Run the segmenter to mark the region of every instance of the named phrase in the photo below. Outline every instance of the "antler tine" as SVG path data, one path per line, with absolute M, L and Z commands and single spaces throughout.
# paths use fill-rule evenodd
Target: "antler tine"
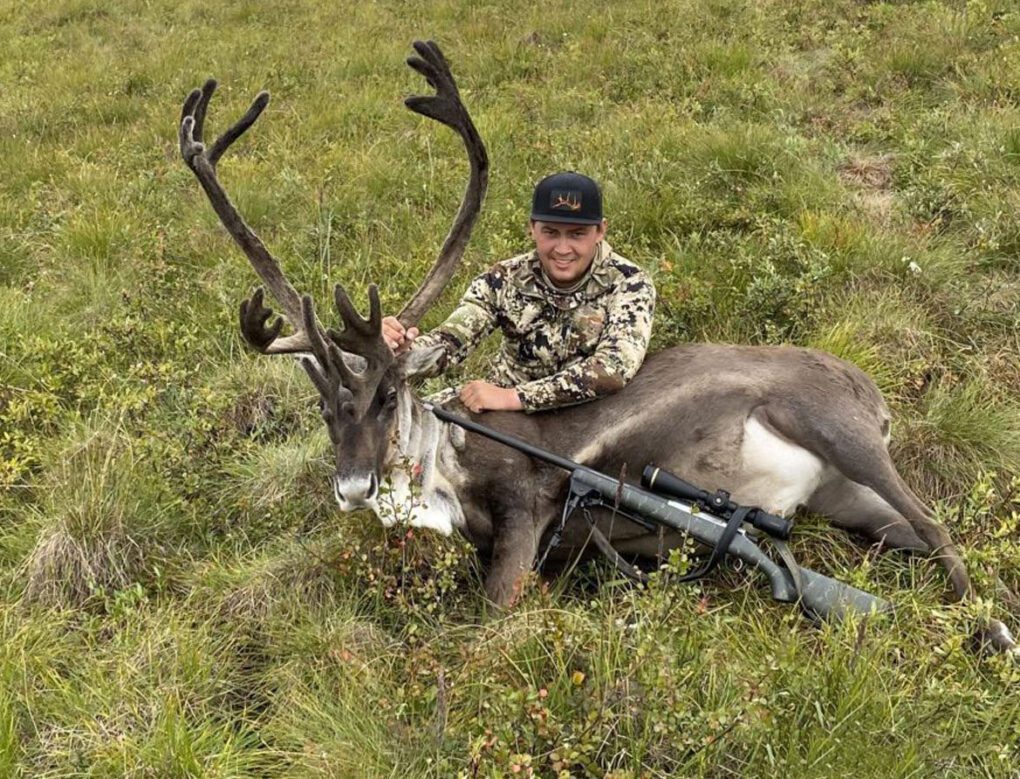
M 247 257 L 256 272 L 281 306 L 288 319 L 294 324 L 303 322 L 301 299 L 282 271 L 277 261 L 239 213 L 217 178 L 216 166 L 221 156 L 257 119 L 268 105 L 270 95 L 266 92 L 259 93 L 243 116 L 236 122 L 207 150 L 203 140 L 205 118 L 208 106 L 217 85 L 216 80 L 208 79 L 200 90 L 192 90 L 183 104 L 179 136 L 182 156 L 199 181 L 225 228 Z M 299 332 L 287 338 L 287 351 L 299 351 L 305 340 Z M 284 344 L 276 343 L 262 351 L 282 352 Z M 315 322 L 315 327 L 321 335 L 322 327 Z
M 181 152 L 187 164 L 193 169 L 193 161 L 195 157 L 205 152 L 204 137 L 204 123 L 209 102 L 217 87 L 216 79 L 208 79 L 200 89 L 196 88 L 188 95 L 182 108 L 180 131 L 180 140 Z
M 321 397 L 326 404 L 336 409 L 353 400 L 353 392 L 346 386 L 337 383 L 323 370 L 318 362 L 307 356 L 302 356 L 300 362 L 302 367 L 318 391 Z
M 211 165 L 215 166 L 222 155 L 258 118 L 268 105 L 270 98 L 268 91 L 263 91 L 258 94 L 245 114 L 232 126 L 219 137 L 210 151 L 208 156 Z
M 202 90 L 198 88 L 194 88 L 188 95 L 183 104 L 181 114 L 179 125 L 179 137 L 182 155 L 187 161 L 187 155 L 185 149 L 186 134 L 183 132 L 186 121 L 190 119 L 191 124 L 190 131 L 190 140 L 201 142 L 201 130 L 194 127 L 196 110 L 198 102 L 202 96 Z
M 447 125 L 457 131 L 463 139 L 468 156 L 471 170 L 469 181 L 453 224 L 436 261 L 417 290 L 398 315 L 398 319 L 406 326 L 416 325 L 446 287 L 456 271 L 481 208 L 488 184 L 488 157 L 483 141 L 478 133 L 462 100 L 448 64 L 439 47 L 434 41 L 416 41 L 412 44 L 419 57 L 408 57 L 407 64 L 423 75 L 436 92 L 435 96 L 413 96 L 406 99 L 405 104 L 409 109 Z
M 241 302 L 239 312 L 239 324 L 242 335 L 247 343 L 257 350 L 264 353 L 278 337 L 283 327 L 283 318 L 277 317 L 271 326 L 267 326 L 267 321 L 273 314 L 272 310 L 263 305 L 264 290 L 259 286 L 255 291 L 250 299 L 246 299 Z
M 200 95 L 195 114 L 195 131 L 196 139 L 200 142 L 204 142 L 204 124 L 209 103 L 219 83 L 215 79 L 209 78 L 203 85 L 200 91 Z
M 363 336 L 373 336 L 381 333 L 381 316 L 378 312 L 379 300 L 377 285 L 373 284 L 369 286 L 370 308 L 370 318 L 362 318 L 352 303 L 348 294 L 341 284 L 336 284 L 334 288 L 334 298 L 336 307 L 344 324 L 345 328 L 352 330 Z
M 382 312 L 380 298 L 377 284 L 370 284 L 368 291 L 370 308 L 369 317 L 367 321 L 368 327 L 372 332 L 381 334 L 382 328 Z
M 382 319 L 381 306 L 377 285 L 373 284 L 369 286 L 370 313 L 367 319 L 360 316 L 342 285 L 337 284 L 334 289 L 335 304 L 344 326 L 342 333 L 330 328 L 327 332 L 328 337 L 342 348 L 364 357 L 376 367 L 384 367 L 392 362 L 392 355 L 383 338 L 381 324 Z
M 300 361 L 301 365 L 319 393 L 322 398 L 328 398 L 332 396 L 333 391 L 333 386 L 323 371 L 318 362 L 306 356 L 301 356 Z
M 335 392 L 337 386 L 354 387 L 360 379 L 345 364 L 339 349 L 332 339 L 325 338 L 317 325 L 313 302 L 310 296 L 306 295 L 302 297 L 302 310 L 304 329 L 307 334 L 312 353 L 321 367 L 323 378 L 331 389 L 325 393 L 320 386 L 320 394 L 328 397 Z

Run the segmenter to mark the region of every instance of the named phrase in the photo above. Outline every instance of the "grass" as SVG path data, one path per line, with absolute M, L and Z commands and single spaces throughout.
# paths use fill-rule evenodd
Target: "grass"
M 1007 0 L 915 4 L 693 0 L 545 5 L 383 1 L 338 7 L 315 0 L 232 3 L 36 0 L 0 8 L 0 153 L 7 160 L 0 191 L 0 776 L 211 776 L 447 777 L 1017 776 L 1017 666 L 968 651 L 967 636 L 990 613 L 1018 629 L 1020 473 L 1020 215 L 1019 14 Z M 236 334 L 236 305 L 255 282 L 176 153 L 175 124 L 184 95 L 210 75 L 221 81 L 209 118 L 213 133 L 229 124 L 262 88 L 274 96 L 259 124 L 221 163 L 223 183 L 298 286 L 321 301 L 339 279 L 363 307 L 368 283 L 379 283 L 385 309 L 395 312 L 417 285 L 448 227 L 467 172 L 458 139 L 405 111 L 400 100 L 422 86 L 402 62 L 414 37 L 439 39 L 493 160 L 489 198 L 461 270 L 425 324 L 437 324 L 475 273 L 525 248 L 525 209 L 534 180 L 558 168 L 583 169 L 604 183 L 613 246 L 651 271 L 660 292 L 654 335 L 657 348 L 688 340 L 807 344 L 834 352 L 871 373 L 894 411 L 893 455 L 904 476 L 951 528 L 983 599 L 967 606 L 945 606 L 945 579 L 929 560 L 874 553 L 806 516 L 794 544 L 804 563 L 896 602 L 896 617 L 815 628 L 768 598 L 753 576 L 727 571 L 695 588 L 678 589 L 666 569 L 646 588 L 632 588 L 596 564 L 550 586 L 537 584 L 509 614 L 490 614 L 481 594 L 479 563 L 462 541 L 381 528 L 371 516 L 336 514 L 326 477 L 331 456 L 307 380 L 292 362 L 251 357 Z M 484 353 L 464 369 L 480 373 Z

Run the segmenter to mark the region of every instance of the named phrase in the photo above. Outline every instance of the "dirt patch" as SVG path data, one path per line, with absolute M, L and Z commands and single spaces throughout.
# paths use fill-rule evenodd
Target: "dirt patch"
M 833 49 L 826 47 L 812 49 L 795 51 L 779 56 L 772 69 L 772 73 L 780 83 L 788 85 L 805 85 L 822 77 L 836 55 Z

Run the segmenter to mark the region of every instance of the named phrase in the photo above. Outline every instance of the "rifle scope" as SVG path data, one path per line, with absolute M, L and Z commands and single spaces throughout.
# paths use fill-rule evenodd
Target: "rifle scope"
M 725 520 L 740 507 L 729 499 L 729 493 L 723 490 L 711 493 L 683 480 L 679 477 L 652 464 L 647 464 L 643 470 L 641 482 L 642 486 L 651 491 L 701 505 L 709 512 L 722 515 Z M 785 541 L 789 538 L 793 525 L 792 521 L 777 515 L 771 514 L 759 508 L 754 508 L 748 514 L 746 521 L 756 528 Z

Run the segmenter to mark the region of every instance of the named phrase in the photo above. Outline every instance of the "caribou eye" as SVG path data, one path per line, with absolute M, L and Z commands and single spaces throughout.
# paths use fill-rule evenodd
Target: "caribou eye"
M 395 387 L 387 389 L 385 393 L 380 396 L 377 396 L 380 405 L 378 406 L 380 412 L 391 412 L 397 407 L 397 391 Z

